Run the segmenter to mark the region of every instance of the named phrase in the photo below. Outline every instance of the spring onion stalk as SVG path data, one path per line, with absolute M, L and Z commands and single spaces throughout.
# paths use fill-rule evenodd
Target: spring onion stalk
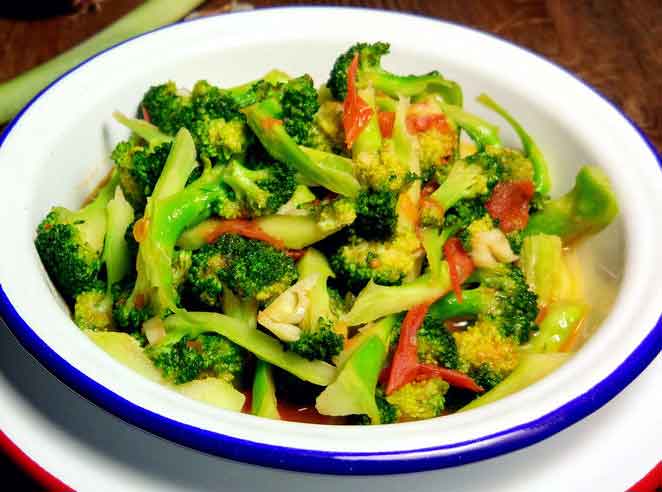
M 8 121 L 44 87 L 68 70 L 90 57 L 120 42 L 137 35 L 157 28 L 175 21 L 181 18 L 204 2 L 204 0 L 149 0 L 115 22 L 105 29 L 82 43 L 45 63 L 23 73 L 13 79 L 0 84 L 0 124 Z

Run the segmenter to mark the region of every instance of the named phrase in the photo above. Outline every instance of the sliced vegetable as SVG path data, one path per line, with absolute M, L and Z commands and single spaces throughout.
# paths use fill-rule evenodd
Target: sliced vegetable
M 275 387 L 271 367 L 268 363 L 258 359 L 256 365 L 252 391 L 251 412 L 255 415 L 262 417 L 279 420 L 281 418 L 278 411 Z
M 462 291 L 461 286 L 469 277 L 474 270 L 474 265 L 472 259 L 463 249 L 461 241 L 457 237 L 452 237 L 446 241 L 443 247 L 444 255 L 448 263 L 448 265 L 452 287 L 456 295 L 458 302 L 462 303 Z
M 513 181 L 499 182 L 494 188 L 490 197 L 486 205 L 487 210 L 492 218 L 499 221 L 499 227 L 503 232 L 507 233 L 523 229 L 527 226 L 529 215 L 529 203 L 534 194 L 534 187 L 532 182 L 527 180 Z
M 373 114 L 373 109 L 359 96 L 356 86 L 356 76 L 358 68 L 359 56 L 357 52 L 354 57 L 348 68 L 347 79 L 347 94 L 343 106 L 343 125 L 345 133 L 345 142 L 348 148 L 351 148 L 358 136 L 368 124 Z
M 561 351 L 567 340 L 576 332 L 586 316 L 588 309 L 586 305 L 582 303 L 569 301 L 561 301 L 549 307 L 545 316 L 540 324 L 540 328 L 538 332 L 532 340 L 528 348 L 531 352 L 540 353 L 549 353 Z

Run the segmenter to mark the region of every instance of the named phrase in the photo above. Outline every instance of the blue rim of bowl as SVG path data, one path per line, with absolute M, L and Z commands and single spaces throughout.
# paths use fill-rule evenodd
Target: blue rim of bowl
M 388 452 L 333 452 L 284 447 L 254 442 L 205 430 L 167 418 L 137 405 L 109 390 L 71 365 L 45 343 L 18 314 L 0 284 L 0 315 L 21 344 L 43 365 L 62 382 L 96 405 L 127 422 L 169 440 L 203 452 L 242 462 L 270 467 L 303 472 L 349 475 L 373 475 L 417 472 L 462 465 L 494 457 L 532 445 L 566 428 L 599 409 L 632 382 L 650 363 L 662 349 L 662 314 L 653 328 L 632 353 L 608 376 L 586 392 L 544 416 L 506 430 L 471 440 L 447 445 L 412 450 Z M 389 15 L 407 16 L 459 27 L 524 51 L 564 72 L 589 89 L 607 103 L 629 123 L 649 149 L 662 169 L 662 158 L 640 128 L 610 100 L 590 85 L 559 65 L 528 49 L 516 45 L 495 35 L 455 23 L 414 14 L 380 11 Z M 108 51 L 151 33 L 171 28 L 180 24 L 171 24 L 133 37 L 110 47 L 86 59 L 54 80 L 38 93 L 13 119 L 0 137 L 0 147 L 25 112 L 48 90 L 72 72 Z M 376 10 L 363 8 L 318 7 L 287 7 L 260 9 L 265 11 L 288 10 L 320 10 L 327 9 L 357 11 Z M 223 15 L 256 15 L 237 12 Z M 208 16 L 187 21 L 194 22 L 210 18 Z

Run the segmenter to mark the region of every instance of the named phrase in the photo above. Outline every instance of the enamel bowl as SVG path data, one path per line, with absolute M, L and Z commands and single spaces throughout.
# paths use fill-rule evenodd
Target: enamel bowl
M 4 228 L 0 249 L 0 313 L 23 345 L 62 381 L 93 402 L 122 419 L 155 434 L 202 451 L 250 463 L 301 471 L 349 474 L 383 474 L 426 470 L 468 463 L 528 446 L 565 428 L 599 408 L 635 378 L 661 349 L 662 265 L 662 175 L 654 149 L 632 123 L 605 99 L 567 72 L 529 52 L 482 33 L 425 18 L 366 10 L 317 8 L 295 8 L 258 11 L 200 19 L 163 28 L 108 49 L 65 74 L 39 94 L 7 128 L 0 141 L 0 220 Z M 496 116 L 485 112 L 472 100 L 484 90 L 520 119 L 541 146 L 552 166 L 553 190 L 558 195 L 569 188 L 580 165 L 591 162 L 603 167 L 613 182 L 622 209 L 618 220 L 602 233 L 584 244 L 579 253 L 584 266 L 586 295 L 594 310 L 590 323 L 597 330 L 573 358 L 554 373 L 517 394 L 476 410 L 431 420 L 384 427 L 325 426 L 267 420 L 206 406 L 148 381 L 110 358 L 77 329 L 48 279 L 32 243 L 37 224 L 54 203 L 76 208 L 110 166 L 109 151 L 126 133 L 110 116 L 115 109 L 131 114 L 148 85 L 172 79 L 186 88 L 202 77 L 225 87 L 256 78 L 275 66 L 293 74 L 311 73 L 318 83 L 324 82 L 336 55 L 358 40 L 391 42 L 393 53 L 386 59 L 387 68 L 403 73 L 418 73 L 436 69 L 463 85 L 467 108 L 500 124 L 505 140 L 516 145 L 516 139 Z

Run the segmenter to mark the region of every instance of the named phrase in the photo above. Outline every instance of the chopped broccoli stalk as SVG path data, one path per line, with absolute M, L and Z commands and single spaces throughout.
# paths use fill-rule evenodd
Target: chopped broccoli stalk
M 164 319 L 166 335 L 155 347 L 164 343 L 168 344 L 175 343 L 187 334 L 192 340 L 203 333 L 216 333 L 224 336 L 230 340 L 263 360 L 288 372 L 303 380 L 322 386 L 328 385 L 333 379 L 335 375 L 335 368 L 326 362 L 320 361 L 309 361 L 291 352 L 285 351 L 278 340 L 257 329 L 248 329 L 245 322 L 222 314 L 207 312 L 181 312 Z
M 224 285 L 242 298 L 254 297 L 259 301 L 265 301 L 279 294 L 289 287 L 298 277 L 293 261 L 285 254 L 265 242 L 246 238 L 235 234 L 223 234 L 215 242 L 202 247 L 193 253 L 192 264 L 187 278 L 192 292 L 204 303 L 211 306 L 221 306 L 220 296 Z
M 258 358 L 256 365 L 252 391 L 251 411 L 254 415 L 267 418 L 280 420 L 280 417 L 277 406 L 276 391 L 271 366 Z
M 147 348 L 146 353 L 162 372 L 164 378 L 177 384 L 182 384 L 204 375 L 223 379 L 228 382 L 240 385 L 245 370 L 247 353 L 241 348 L 222 335 L 202 333 L 194 337 L 185 335 L 179 338 L 172 337 Z
M 545 195 L 549 193 L 551 184 L 547 162 L 542 152 L 534 140 L 524 129 L 517 120 L 510 115 L 511 114 L 487 95 L 483 93 L 477 99 L 481 104 L 494 111 L 507 121 L 517 134 L 522 144 L 525 154 L 529 158 L 533 165 L 534 173 L 533 179 L 536 192 Z
M 343 362 L 339 367 L 337 378 L 320 394 L 316 401 L 316 408 L 321 414 L 334 416 L 357 415 L 367 415 L 373 424 L 381 423 L 382 414 L 376 400 L 376 390 L 378 378 L 387 357 L 392 337 L 399 323 L 398 317 L 389 316 L 364 329 L 358 341 L 351 343 L 340 356 Z
M 520 255 L 520 265 L 529 286 L 538 296 L 539 305 L 547 306 L 559 299 L 562 287 L 562 272 L 564 271 L 562 242 L 559 236 L 543 234 L 535 234 L 524 238 Z
M 555 370 L 568 360 L 571 354 L 557 353 L 547 353 L 545 354 L 527 354 L 523 355 L 519 364 L 515 370 L 495 387 L 463 407 L 460 411 L 464 411 L 477 408 L 496 401 L 521 390 L 533 384 Z
M 273 158 L 290 165 L 311 181 L 339 194 L 353 197 L 359 192 L 359 184 L 351 173 L 323 163 L 314 159 L 298 145 L 296 141 L 287 133 L 282 120 L 283 109 L 277 99 L 271 98 L 244 109 L 249 125 L 262 144 Z
M 306 207 L 316 200 L 316 196 L 310 189 L 308 186 L 299 184 L 295 188 L 293 193 L 289 200 L 280 207 L 277 212 L 278 215 L 307 215 Z
M 358 135 L 356 139 L 351 146 L 352 156 L 355 161 L 359 159 L 359 156 L 363 153 L 376 155 L 382 146 L 382 136 L 378 120 L 375 99 L 375 92 L 373 87 L 358 88 L 358 95 L 372 110 L 370 118 L 368 122 Z
M 450 293 L 437 301 L 430 307 L 430 315 L 442 322 L 454 318 L 472 317 L 480 319 L 484 319 L 496 324 L 505 337 L 512 337 L 520 343 L 525 343 L 537 328 L 535 322 L 538 312 L 536 294 L 530 290 L 520 269 L 512 265 L 500 265 L 491 269 L 478 269 L 471 279 L 479 283 L 478 287 L 462 290 L 462 302 L 458 301 L 455 293 Z
M 116 186 L 114 197 L 106 205 L 106 233 L 102 258 L 106 268 L 106 286 L 99 281 L 90 289 L 80 293 L 76 296 L 74 310 L 74 322 L 82 329 L 106 331 L 112 329 L 114 325 L 112 313 L 113 307 L 112 287 L 119 282 L 128 274 L 131 267 L 131 258 L 125 238 L 125 232 L 128 225 L 132 223 L 134 214 L 131 206 L 124 198 L 121 188 Z
M 45 268 L 54 284 L 67 300 L 72 300 L 77 294 L 95 288 L 101 266 L 107 223 L 106 206 L 113 197 L 118 181 L 118 175 L 114 172 L 107 183 L 99 191 L 93 201 L 78 211 L 72 211 L 62 207 L 54 207 L 38 226 L 35 241 L 35 246 Z
M 335 98 L 341 101 L 345 99 L 347 92 L 347 75 L 349 66 L 356 54 L 360 57 L 357 78 L 358 87 L 370 85 L 377 91 L 382 92 L 392 97 L 404 96 L 409 97 L 429 93 L 438 93 L 449 103 L 462 106 L 462 92 L 460 86 L 455 82 L 445 79 L 440 73 L 435 71 L 422 75 L 396 75 L 381 68 L 381 58 L 389 53 L 390 47 L 389 43 L 378 42 L 373 44 L 363 43 L 355 44 L 337 58 L 331 71 L 327 85 Z
M 223 181 L 232 188 L 237 199 L 244 203 L 250 216 L 257 216 L 273 214 L 292 197 L 296 184 L 292 170 L 286 165 L 276 162 L 266 165 L 261 165 L 253 169 L 249 169 L 236 161 L 232 161 L 225 169 Z
M 249 329 L 255 329 L 257 326 L 257 301 L 253 298 L 248 298 L 242 299 L 237 296 L 229 289 L 225 289 L 222 298 L 222 305 L 223 313 L 229 316 L 243 321 Z
M 388 403 L 394 406 L 399 419 L 408 420 L 416 420 L 427 419 L 439 416 L 443 412 L 445 405 L 445 395 L 449 388 L 449 384 L 442 379 L 436 378 L 419 381 L 413 381 L 403 386 L 386 397 Z
M 454 234 L 455 230 L 454 228 L 444 228 L 442 231 L 434 228 L 423 228 L 421 234 L 422 241 L 421 242 L 426 254 L 427 261 L 432 277 L 437 279 L 441 278 L 442 272 L 442 253 L 445 242 Z
M 618 213 L 618 206 L 615 194 L 605 173 L 600 168 L 589 166 L 583 166 L 577 174 L 574 187 L 566 194 L 545 204 L 542 210 L 532 214 L 526 227 L 522 233 L 526 236 L 540 233 L 560 236 L 564 244 L 588 235 L 595 234 L 599 232 L 610 224 Z
M 578 328 L 586 316 L 588 309 L 586 305 L 582 303 L 571 301 L 560 301 L 550 306 L 543 320 L 540 324 L 540 330 L 533 338 L 527 350 L 536 353 L 545 353 L 558 352 L 563 345 Z
M 355 326 L 369 322 L 379 318 L 404 311 L 424 302 L 438 298 L 450 290 L 451 286 L 447 263 L 443 262 L 441 278 L 435 279 L 429 274 L 424 274 L 412 282 L 398 286 L 383 286 L 370 282 L 358 295 L 349 313 L 341 317 L 341 321 L 350 326 Z
M 480 320 L 465 331 L 454 332 L 454 336 L 459 356 L 459 368 L 470 375 L 478 385 L 487 390 L 495 386 L 514 370 L 519 360 L 517 341 L 511 337 L 504 336 L 501 328 L 491 321 Z

